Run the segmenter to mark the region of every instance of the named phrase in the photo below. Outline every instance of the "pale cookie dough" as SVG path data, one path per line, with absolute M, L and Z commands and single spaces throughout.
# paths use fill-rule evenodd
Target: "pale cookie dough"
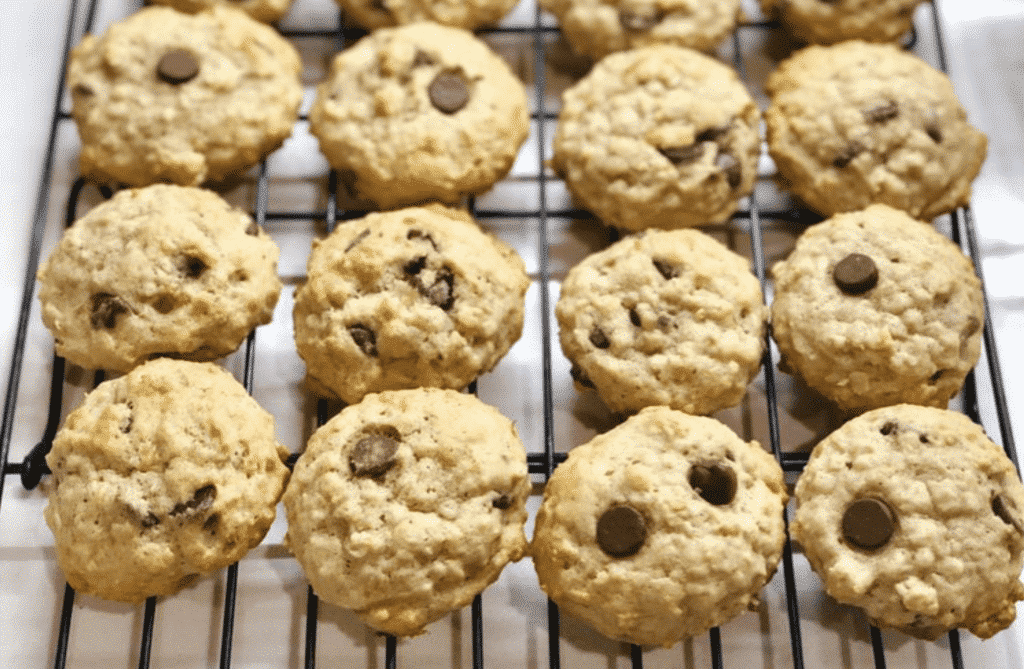
M 972 181 L 980 169 L 987 150 L 987 137 L 969 124 L 948 77 L 915 56 L 889 44 L 872 44 L 855 40 L 831 46 L 811 46 L 797 52 L 769 76 L 766 87 L 772 101 L 765 114 L 768 147 L 786 187 L 823 215 L 859 209 L 879 202 L 904 210 L 925 221 L 969 203 Z
M 340 225 L 327 239 L 315 241 L 308 263 L 307 280 L 295 293 L 294 322 L 297 350 L 306 363 L 309 377 L 348 403 L 358 402 L 368 392 L 425 386 L 463 389 L 479 375 L 492 369 L 521 335 L 524 316 L 524 297 L 530 282 L 522 260 L 510 246 L 481 230 L 467 214 L 437 206 L 371 214 Z
M 347 407 L 314 433 L 298 462 L 284 498 L 288 522 L 286 544 L 291 548 L 319 598 L 352 611 L 371 627 L 398 636 L 418 635 L 431 622 L 465 605 L 497 578 L 507 562 L 519 560 L 525 551 L 526 500 L 531 490 L 525 451 L 513 424 L 496 410 L 471 395 L 440 389 L 417 389 L 370 394 L 361 402 Z
M 925 0 L 760 0 L 761 8 L 768 16 L 779 19 L 792 34 L 806 42 L 817 44 L 831 44 L 846 40 L 858 39 L 874 42 L 895 42 L 908 33 L 913 26 L 914 9 Z
M 1019 580 L 1024 562 L 1024 489 L 1011 461 L 983 430 L 962 414 L 934 408 L 900 405 L 873 410 L 847 423 L 816 446 L 794 490 L 798 506 L 791 528 L 793 538 L 802 544 L 810 564 L 825 582 L 828 593 L 839 601 L 863 608 L 875 625 L 895 628 L 918 638 L 935 639 L 952 628 L 963 627 L 985 639 L 1007 627 L 1016 617 L 1015 602 L 1024 599 L 1024 587 Z
M 167 7 L 148 7 L 111 26 L 102 36 L 86 34 L 71 55 L 68 72 L 73 114 L 81 140 L 80 167 L 83 174 L 95 180 L 139 186 L 160 182 L 194 185 L 227 180 L 259 162 L 291 135 L 302 93 L 299 75 L 301 64 L 297 50 L 274 29 L 233 8 L 219 5 L 197 14 L 186 14 Z
M 517 4 L 519 0 L 336 0 L 350 18 L 360 25 L 371 30 L 417 22 L 428 21 L 447 26 L 471 30 L 498 22 Z
M 705 414 L 740 403 L 750 380 L 758 373 L 763 352 L 766 314 L 759 282 L 750 271 L 748 261 L 705 234 L 695 230 L 654 231 L 628 236 L 606 249 L 588 257 L 570 270 L 562 285 L 556 309 L 561 347 L 573 365 L 573 377 L 580 386 L 593 388 L 613 412 L 628 412 L 652 405 L 666 405 L 693 414 Z
M 255 19 L 267 23 L 274 23 L 280 19 L 286 14 L 294 0 L 147 0 L 150 4 L 166 5 L 184 12 L 194 13 L 219 4 L 239 8 Z
M 210 361 L 233 352 L 257 325 L 269 322 L 282 287 L 276 273 L 279 248 L 244 211 L 231 207 L 214 192 L 198 188 L 161 184 L 119 192 L 75 222 L 38 272 L 42 320 L 54 335 L 56 353 L 85 368 L 125 371 L 153 357 L 164 356 Z
M 664 407 L 650 407 L 608 432 L 572 449 L 547 482 L 530 550 L 542 589 L 566 612 L 589 623 L 607 637 L 633 643 L 671 646 L 683 638 L 698 635 L 758 605 L 758 594 L 777 568 L 785 539 L 783 509 L 787 499 L 782 469 L 756 442 L 744 442 L 726 426 L 710 418 L 695 417 Z
M 469 31 L 427 23 L 377 30 L 334 58 L 329 77 L 318 87 L 316 100 L 310 112 L 310 126 L 331 166 L 340 172 L 343 183 L 357 196 L 371 200 L 383 209 L 434 200 L 457 204 L 466 195 L 482 193 L 507 174 L 528 132 L 529 120 L 524 86 L 502 59 Z
M 123 377 L 102 383 L 67 417 L 45 461 L 53 471 L 45 517 L 55 537 L 57 560 L 69 583 L 77 592 L 117 601 L 138 602 L 151 596 L 174 594 L 198 576 L 235 563 L 262 540 L 275 518 L 276 506 L 288 477 L 287 450 L 275 440 L 274 417 L 260 407 L 230 374 L 213 364 L 163 359 L 144 364 Z
M 669 44 L 709 52 L 731 34 L 742 16 L 741 0 L 539 0 L 541 8 L 552 13 L 558 18 L 562 32 L 575 51 L 595 59 L 599 59 L 612 52 L 657 44 Z
M 733 69 L 696 51 L 672 46 L 651 46 L 614 54 L 600 61 L 589 74 L 565 92 L 554 139 L 552 166 L 576 198 L 607 224 L 630 230 L 687 227 L 728 220 L 741 198 L 751 193 L 756 177 L 760 145 L 758 108 Z
M 892 404 L 909 403 L 945 408 L 979 358 L 984 310 L 982 288 L 972 263 L 955 244 L 926 224 L 912 219 L 903 212 L 884 205 L 874 205 L 862 211 L 840 214 L 804 231 L 789 257 L 772 268 L 775 290 L 771 310 L 772 331 L 786 365 L 798 373 L 808 385 L 837 403 L 844 410 L 857 412 Z

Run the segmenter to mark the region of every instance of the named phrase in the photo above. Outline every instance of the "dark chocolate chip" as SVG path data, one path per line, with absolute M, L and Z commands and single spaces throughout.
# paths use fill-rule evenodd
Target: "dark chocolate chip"
M 492 502 L 493 507 L 501 510 L 505 510 L 511 507 L 514 501 L 513 496 L 503 493 L 497 496 Z
M 606 333 L 599 327 L 595 326 L 590 333 L 588 338 L 591 344 L 599 349 L 606 349 L 610 347 L 610 341 L 607 337 Z
M 408 240 L 420 239 L 424 239 L 429 242 L 435 251 L 439 250 L 438 246 L 433 238 L 430 234 L 417 229 L 412 229 L 408 231 L 406 236 Z
M 432 304 L 446 311 L 452 308 L 454 301 L 454 294 L 453 290 L 454 280 L 454 276 L 450 270 L 445 267 L 438 271 L 434 282 L 429 286 L 421 286 L 420 291 L 427 300 Z
M 185 49 L 173 49 L 162 56 L 157 66 L 157 75 L 164 81 L 170 84 L 177 85 L 187 82 L 196 76 L 199 71 L 199 63 L 195 56 Z
M 414 276 L 420 273 L 426 265 L 427 260 L 426 256 L 420 256 L 407 262 L 403 267 L 403 272 L 408 275 Z
M 245 234 L 251 236 L 259 236 L 260 232 L 260 227 L 255 221 L 251 221 L 246 228 Z
M 675 266 L 663 260 L 655 258 L 656 259 L 652 259 L 653 264 L 660 274 L 667 280 L 674 278 L 679 276 L 679 272 Z
M 171 516 L 187 513 L 192 513 L 204 511 L 208 509 L 212 506 L 217 495 L 217 489 L 215 485 L 211 484 L 197 489 L 188 501 L 176 504 L 170 512 Z
M 725 152 L 719 152 L 714 163 L 725 175 L 730 188 L 736 189 L 742 182 L 742 167 L 735 157 L 729 153 Z
M 876 286 L 879 278 L 877 266 L 869 256 L 859 253 L 852 253 L 843 258 L 835 267 L 833 271 L 833 279 L 837 287 L 844 293 L 850 295 L 862 295 Z
M 862 111 L 865 118 L 869 123 L 882 123 L 897 117 L 899 114 L 899 107 L 897 103 L 893 101 L 887 101 Z
M 433 79 L 428 88 L 428 96 L 433 106 L 444 114 L 451 114 L 457 112 L 467 105 L 470 97 L 468 85 L 460 71 L 445 70 L 441 72 Z
M 371 233 L 369 229 L 365 229 L 357 235 L 346 247 L 344 252 L 349 252 Z
M 632 324 L 637 327 L 642 327 L 642 322 L 641 317 L 635 308 L 629 308 L 629 317 Z
M 878 499 L 869 497 L 857 500 L 848 506 L 842 518 L 842 531 L 844 539 L 851 545 L 867 550 L 877 550 L 886 544 L 895 532 L 895 515 L 886 503 Z
M 649 30 L 658 25 L 663 17 L 657 9 L 653 7 L 641 12 L 632 10 L 622 9 L 619 12 L 619 23 L 626 31 L 644 31 Z
M 382 476 L 396 464 L 396 459 L 399 443 L 396 439 L 384 434 L 371 434 L 359 440 L 353 448 L 349 456 L 349 465 L 352 473 L 358 477 L 378 478 Z
M 187 278 L 194 279 L 198 278 L 208 269 L 208 265 L 200 258 L 192 256 L 187 256 L 181 266 L 181 270 Z
M 144 517 L 140 521 L 143 528 L 147 528 L 152 527 L 156 525 L 160 522 L 159 518 L 151 512 Z
M 897 430 L 898 426 L 898 423 L 894 421 L 887 421 L 880 429 L 880 433 L 885 436 L 887 436 Z
M 203 529 L 210 532 L 214 532 L 219 525 L 220 519 L 219 514 L 215 513 L 209 516 L 203 524 Z
M 734 499 L 737 489 L 737 483 L 736 476 L 732 468 L 713 462 L 695 464 L 691 467 L 688 479 L 689 484 L 699 496 L 712 505 L 720 506 L 728 504 Z
M 1002 494 L 998 494 L 993 499 L 991 505 L 992 510 L 1002 521 L 1011 526 L 1020 534 L 1024 534 L 1024 527 L 1019 519 L 1015 515 L 1011 513 L 1010 506 L 1006 499 Z
M 92 296 L 90 323 L 93 328 L 98 330 L 103 328 L 112 329 L 116 326 L 116 319 L 118 315 L 127 313 L 131 311 L 125 301 L 116 295 L 108 293 L 97 293 Z
M 852 142 L 835 157 L 832 163 L 834 167 L 841 169 L 847 167 L 857 155 L 864 151 L 864 147 L 859 143 L 857 141 Z
M 937 144 L 942 142 L 943 138 L 942 132 L 937 125 L 928 125 L 925 127 L 925 131 L 930 138 Z
M 362 352 L 367 356 L 374 357 L 378 356 L 375 334 L 373 330 L 361 323 L 349 326 L 348 331 L 353 340 Z
M 628 505 L 616 505 L 605 511 L 600 517 L 597 522 L 596 540 L 599 547 L 609 556 L 619 558 L 628 557 L 637 553 L 644 543 L 647 537 L 647 529 L 643 516 L 637 511 Z
M 659 152 L 675 165 L 693 161 L 699 158 L 703 155 L 704 150 L 702 142 L 678 147 L 668 147 L 658 148 Z

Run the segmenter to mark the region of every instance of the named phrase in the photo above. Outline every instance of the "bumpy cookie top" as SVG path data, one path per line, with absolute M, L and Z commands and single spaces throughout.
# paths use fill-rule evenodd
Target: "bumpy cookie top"
M 1018 580 L 1024 563 L 1024 489 L 1011 462 L 980 428 L 962 414 L 933 408 L 900 405 L 874 410 L 852 420 L 817 445 L 796 486 L 797 512 L 790 529 L 831 594 L 839 601 L 864 608 L 875 624 L 895 628 L 921 638 L 934 639 L 954 627 L 964 627 L 984 639 L 1007 627 L 1015 618 L 1015 602 L 1024 599 L 1024 588 Z
M 232 207 L 213 192 L 197 188 L 158 184 L 150 187 L 122 191 L 75 222 L 38 272 L 43 321 L 54 335 L 57 353 L 82 367 L 125 371 L 159 354 L 210 361 L 233 351 L 256 325 L 269 322 L 282 286 L 275 272 L 279 249 L 245 212 Z
M 606 249 L 587 257 L 568 272 L 556 308 L 562 350 L 574 365 L 574 376 L 581 385 L 594 387 L 612 411 L 632 411 L 648 405 L 666 405 L 694 414 L 706 414 L 738 403 L 759 367 L 763 351 L 766 314 L 759 282 L 749 270 L 748 261 L 705 234 L 695 230 L 654 231 L 626 237 Z
M 287 12 L 294 0 L 147 0 L 152 4 L 166 5 L 185 12 L 196 12 L 220 4 L 238 8 L 244 11 L 254 19 L 269 23 L 275 22 Z
M 432 200 L 456 203 L 466 194 L 482 193 L 507 174 L 529 129 L 524 87 L 505 62 L 482 41 L 468 31 L 427 23 L 416 23 L 400 27 L 377 30 L 334 58 L 329 78 L 318 87 L 317 99 L 310 113 L 310 130 L 317 136 L 322 151 L 352 189 L 383 209 Z
M 525 502 L 531 490 L 524 449 L 513 424 L 496 410 L 470 395 L 437 388 L 374 393 L 344 410 L 314 433 L 298 462 L 284 498 L 288 521 L 287 541 L 318 595 L 328 602 L 351 609 L 370 626 L 397 636 L 420 634 L 426 625 L 450 611 L 466 605 L 498 576 L 507 562 L 520 559 L 525 549 Z
M 81 593 L 119 601 L 138 602 L 150 596 L 173 594 L 199 575 L 234 563 L 260 542 L 274 520 L 277 502 L 287 481 L 286 449 L 276 442 L 273 417 L 261 408 L 228 372 L 212 364 L 161 359 L 144 364 L 123 377 L 102 383 L 68 416 L 46 460 L 53 472 L 45 517 L 55 536 L 58 561 L 70 585 Z
M 864 210 L 836 216 L 803 232 L 789 258 L 771 268 L 776 288 L 771 308 L 772 332 L 787 363 L 811 386 L 847 410 L 856 411 L 905 402 L 945 408 L 979 358 L 984 310 L 981 286 L 971 261 L 952 242 L 928 225 L 886 205 L 874 205 Z
M 336 0 L 339 5 L 359 24 L 371 30 L 386 27 L 425 21 L 431 21 L 443 25 L 471 30 L 497 22 L 517 4 L 517 0 Z
M 140 186 L 162 181 L 195 186 L 207 181 L 220 181 L 253 165 L 291 134 L 302 92 L 298 76 L 301 63 L 296 49 L 272 28 L 250 18 L 239 10 L 219 5 L 191 16 L 166 7 L 147 7 L 111 26 L 103 36 L 86 35 L 72 53 L 67 78 L 73 101 L 72 111 L 82 140 L 80 164 L 83 173 L 96 179 Z
M 859 39 L 874 42 L 894 42 L 906 34 L 912 27 L 914 10 L 924 0 L 760 0 L 761 7 L 768 15 L 777 15 L 792 33 L 807 42 L 819 44 L 830 44 L 846 40 Z
M 671 46 L 652 46 L 614 54 L 600 61 L 589 74 L 565 92 L 554 142 L 553 168 L 562 175 L 573 194 L 607 224 L 633 230 L 652 227 L 677 228 L 727 220 L 735 209 L 740 198 L 752 191 L 760 149 L 759 126 L 761 113 L 734 71 L 716 60 L 692 50 Z
M 575 50 L 598 60 L 611 52 L 656 44 L 670 44 L 710 52 L 733 31 L 742 13 L 740 0 L 540 0 L 540 7 L 558 16 L 562 31 Z
M 294 311 L 295 338 L 299 352 L 306 362 L 309 375 L 347 402 L 356 402 L 370 391 L 427 386 L 463 389 L 479 374 L 490 370 L 522 334 L 525 293 L 530 283 L 522 260 L 511 247 L 481 230 L 467 214 L 437 206 L 373 213 L 338 227 L 327 239 L 315 241 L 308 263 L 307 281 L 296 291 Z
M 772 102 L 765 114 L 769 150 L 789 189 L 823 214 L 860 209 L 872 203 L 885 203 L 925 220 L 969 203 L 971 182 L 980 169 L 988 145 L 985 135 L 970 125 L 947 76 L 898 46 L 854 40 L 827 47 L 813 46 L 801 50 L 780 65 L 766 83 Z
M 567 612 L 584 620 L 609 637 L 639 644 L 673 645 L 682 638 L 697 635 L 757 605 L 758 593 L 776 570 L 785 538 L 782 513 L 787 496 L 780 466 L 755 442 L 745 443 L 723 424 L 709 418 L 691 416 L 665 407 L 650 407 L 608 432 L 572 450 L 547 483 L 530 550 L 543 590 Z

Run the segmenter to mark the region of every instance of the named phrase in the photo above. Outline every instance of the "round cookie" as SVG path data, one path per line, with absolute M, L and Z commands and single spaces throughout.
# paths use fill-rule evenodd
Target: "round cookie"
M 565 91 L 553 145 L 552 167 L 562 176 L 573 195 L 607 224 L 630 230 L 649 228 L 678 228 L 726 221 L 736 209 L 740 199 L 750 193 L 756 180 L 760 145 L 758 108 L 733 69 L 696 51 L 663 45 L 635 49 L 604 57 L 584 78 Z
M 563 283 L 556 307 L 561 348 L 573 365 L 573 377 L 580 386 L 593 387 L 612 412 L 628 412 L 652 405 L 665 405 L 693 414 L 706 414 L 739 403 L 750 380 L 758 373 L 763 352 L 766 314 L 759 282 L 750 271 L 747 261 L 712 238 L 696 230 L 654 231 L 628 236 L 604 250 L 591 255 L 570 270 Z
M 517 4 L 517 0 L 335 0 L 345 12 L 347 17 L 369 30 L 427 21 L 447 26 L 471 30 L 498 22 Z
M 796 53 L 769 76 L 766 87 L 772 101 L 765 114 L 768 148 L 786 187 L 823 215 L 860 209 L 879 202 L 904 210 L 925 221 L 969 203 L 972 181 L 980 169 L 987 150 L 987 137 L 969 124 L 948 77 L 915 56 L 889 44 L 871 44 L 856 40 L 830 46 L 810 46 Z
M 121 192 L 94 208 L 67 229 L 60 243 L 38 271 L 42 320 L 53 334 L 57 353 L 84 368 L 125 371 L 153 357 L 167 356 L 210 361 L 234 351 L 256 325 L 269 323 L 282 286 L 276 272 L 279 248 L 246 213 L 229 205 L 214 192 L 198 188 L 160 184 Z
M 933 640 L 953 628 L 962 627 L 985 639 L 1008 626 L 1015 617 L 1015 602 L 1024 599 L 1024 588 L 1019 580 L 1024 561 L 1024 533 L 1022 529 L 1024 490 L 1012 463 L 981 429 L 962 414 L 934 408 L 900 405 L 873 410 L 847 423 L 816 446 L 794 490 L 798 506 L 791 528 L 793 538 L 802 544 L 810 564 L 825 582 L 828 593 L 839 601 L 863 608 L 875 625 L 895 628 L 916 637 Z
M 972 263 L 955 244 L 926 224 L 912 219 L 903 212 L 884 205 L 873 205 L 861 211 L 839 214 L 804 231 L 789 257 L 772 268 L 775 289 L 771 310 L 772 332 L 786 365 L 796 371 L 811 387 L 837 403 L 843 410 L 857 412 L 886 405 L 909 403 L 945 408 L 979 358 L 984 310 L 982 288 Z
M 45 518 L 55 536 L 57 560 L 69 583 L 77 592 L 117 601 L 138 602 L 155 595 L 173 594 L 201 575 L 235 563 L 262 540 L 275 518 L 276 506 L 288 477 L 287 450 L 275 440 L 274 421 L 230 374 L 213 364 L 163 359 L 148 362 L 124 376 L 99 384 L 67 418 L 45 460 L 53 472 Z
M 777 568 L 785 539 L 783 510 L 787 497 L 781 467 L 755 442 L 746 443 L 717 420 L 689 415 L 664 407 L 649 407 L 603 435 L 572 449 L 547 482 L 530 550 L 542 589 L 565 611 L 585 621 L 608 637 L 632 643 L 670 645 L 726 622 L 758 604 L 758 594 Z
M 81 140 L 80 170 L 92 179 L 139 186 L 162 182 L 192 185 L 226 180 L 245 170 L 279 147 L 292 131 L 302 94 L 299 76 L 301 63 L 296 49 L 272 28 L 233 8 L 219 5 L 196 14 L 186 14 L 167 7 L 147 7 L 111 26 L 102 36 L 86 35 L 71 54 L 68 72 L 73 114 Z
M 339 226 L 327 239 L 315 241 L 308 263 L 307 280 L 296 292 L 294 310 L 295 339 L 298 351 L 306 363 L 309 377 L 348 403 L 358 402 L 368 392 L 425 386 L 463 389 L 480 374 L 491 370 L 522 333 L 524 314 L 524 297 L 530 282 L 522 260 L 511 247 L 481 230 L 467 214 L 435 206 L 371 214 Z
M 332 167 L 338 170 L 347 186 L 359 197 L 369 199 L 384 209 L 433 200 L 456 204 L 466 195 L 482 193 L 507 174 L 529 130 L 525 88 L 503 60 L 469 31 L 427 23 L 414 24 L 377 30 L 334 58 L 330 75 L 317 89 L 317 98 L 310 112 L 310 127 Z
M 762 9 L 768 16 L 779 19 L 791 33 L 806 42 L 817 44 L 831 44 L 847 40 L 858 39 L 873 42 L 896 42 L 912 29 L 914 9 L 925 0 L 759 0 Z
M 267 23 L 274 23 L 286 14 L 294 0 L 147 0 L 150 4 L 166 5 L 183 12 L 194 13 L 219 4 L 241 9 L 254 19 Z
M 599 59 L 612 52 L 659 44 L 669 44 L 709 52 L 714 50 L 735 28 L 742 15 L 741 0 L 540 0 L 540 7 L 552 13 L 558 18 L 562 32 L 575 51 L 595 59 Z
M 427 624 L 467 604 L 499 575 L 507 562 L 519 560 L 525 551 L 525 502 L 531 490 L 525 451 L 512 422 L 472 395 L 438 389 L 415 389 L 371 394 L 358 404 L 350 405 L 314 433 L 298 461 L 284 498 L 288 522 L 286 542 L 303 568 L 315 592 L 325 601 L 353 610 L 360 619 L 376 629 L 398 636 L 419 635 Z

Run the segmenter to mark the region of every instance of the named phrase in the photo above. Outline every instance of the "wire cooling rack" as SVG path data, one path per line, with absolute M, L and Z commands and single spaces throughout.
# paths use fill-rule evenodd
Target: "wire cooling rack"
M 280 541 L 284 531 L 281 515 L 262 544 L 241 562 L 179 594 L 133 607 L 76 596 L 60 575 L 42 514 L 46 476 L 42 458 L 63 418 L 104 375 L 68 365 L 54 354 L 34 302 L 36 269 L 68 224 L 111 194 L 76 176 L 77 139 L 62 76 L 56 94 L 28 252 L 28 260 L 0 429 L 0 528 L 5 610 L 0 625 L 9 666 L 127 666 L 314 667 L 318 666 L 529 667 L 821 667 L 1020 667 L 1019 651 L 995 640 L 982 644 L 955 631 L 933 644 L 870 627 L 861 613 L 828 599 L 800 554 L 787 542 L 779 572 L 765 590 L 759 610 L 669 650 L 645 648 L 609 641 L 559 613 L 540 591 L 528 560 L 512 566 L 468 608 L 434 624 L 426 636 L 402 641 L 372 633 L 347 612 L 319 603 Z M 563 89 L 580 76 L 580 63 L 566 50 L 554 21 L 526 0 L 499 27 L 479 32 L 532 89 L 531 134 L 508 178 L 467 205 L 482 225 L 517 248 L 532 277 L 524 335 L 495 370 L 474 382 L 470 390 L 515 420 L 524 441 L 535 486 L 530 506 L 535 511 L 545 481 L 570 448 L 613 426 L 614 420 L 597 400 L 575 393 L 553 329 L 553 304 L 566 269 L 616 238 L 614 233 L 574 206 L 562 182 L 545 167 Z M 317 150 L 305 121 L 314 85 L 325 76 L 328 58 L 364 33 L 348 28 L 330 0 L 299 0 L 280 28 L 302 53 L 307 94 L 292 138 L 224 197 L 249 211 L 283 249 L 279 272 L 286 287 L 271 324 L 258 329 L 224 364 L 276 418 L 279 439 L 297 454 L 312 431 L 338 408 L 302 391 L 303 368 L 291 340 L 291 296 L 302 277 L 311 241 L 365 212 L 353 208 Z M 769 344 L 762 370 L 740 407 L 715 414 L 745 438 L 770 446 L 792 483 L 805 464 L 809 447 L 840 423 L 824 401 L 774 367 L 778 354 Z M 820 219 L 774 188 L 772 161 L 763 156 L 756 191 L 729 223 L 704 230 L 749 257 L 769 300 L 768 266 L 787 252 L 803 227 Z M 778 26 L 758 19 L 756 8 L 746 4 L 749 16 L 718 55 L 736 68 L 764 107 L 763 79 L 792 46 Z M 992 407 L 1000 442 L 1017 462 L 991 323 L 986 315 L 983 361 L 966 382 L 957 406 L 977 421 L 982 407 Z M 85 32 L 97 32 L 139 6 L 117 0 L 72 0 L 64 38 L 64 58 Z M 906 46 L 944 70 L 947 58 L 935 5 L 921 7 Z M 971 212 L 960 210 L 935 222 L 980 265 Z

